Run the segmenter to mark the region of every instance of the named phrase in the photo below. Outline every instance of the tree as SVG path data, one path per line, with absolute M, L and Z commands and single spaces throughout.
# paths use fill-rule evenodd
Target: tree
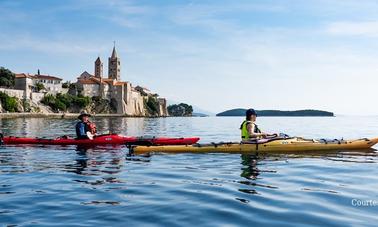
M 37 82 L 36 87 L 37 92 L 41 92 L 40 91 L 45 89 L 44 85 L 42 83 L 38 83 Z
M 148 96 L 148 98 L 146 99 L 144 99 L 144 104 L 147 111 L 150 115 L 154 116 L 159 114 L 159 103 L 156 97 Z
M 41 101 L 42 103 L 51 107 L 54 111 L 58 111 L 62 110 L 65 111 L 69 108 L 73 107 L 86 108 L 91 102 L 91 98 L 86 96 L 75 96 L 68 94 L 64 94 L 58 93 L 57 95 L 53 95 L 51 94 L 45 95 Z
M 62 88 L 69 88 L 70 86 L 70 81 L 66 81 L 68 82 L 64 82 L 62 85 Z
M 8 96 L 6 93 L 2 92 L 0 92 L 0 101 L 5 111 L 14 112 L 18 111 L 17 110 L 17 106 L 18 102 L 17 98 Z
M 0 67 L 0 86 L 7 87 L 14 87 L 15 83 L 15 74 L 8 69 L 4 68 L 5 67 Z

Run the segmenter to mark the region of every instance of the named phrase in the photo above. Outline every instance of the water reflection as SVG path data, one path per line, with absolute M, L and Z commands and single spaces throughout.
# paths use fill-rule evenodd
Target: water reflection
M 101 175 L 102 173 L 115 175 L 120 172 L 124 164 L 124 154 L 121 148 L 115 146 L 101 149 L 92 147 L 78 146 L 76 148 L 76 154 L 75 163 L 71 164 L 66 164 L 64 169 L 68 172 L 72 172 L 81 175 Z M 113 182 L 115 180 L 109 179 Z
M 275 173 L 277 171 L 267 170 L 260 170 L 258 167 L 262 161 L 266 161 L 266 157 L 264 156 L 253 154 L 241 154 L 241 163 L 242 165 L 240 177 L 247 179 L 245 180 L 241 180 L 237 182 L 244 188 L 240 188 L 239 187 L 238 191 L 246 194 L 259 194 L 256 187 L 260 187 L 272 189 L 278 189 L 278 187 L 271 185 L 267 185 L 259 183 L 257 182 L 261 179 L 261 175 L 264 171 L 265 172 Z M 244 199 L 236 198 L 238 200 L 243 203 L 248 203 L 249 201 Z
M 195 135 L 192 123 L 193 119 L 187 118 L 143 118 L 99 117 L 95 117 L 91 120 L 96 123 L 99 134 L 117 133 L 132 136 L 159 136 L 186 137 Z M 6 136 L 31 137 L 40 137 L 53 138 L 65 135 L 71 136 L 75 136 L 75 125 L 78 119 L 72 118 L 67 119 L 57 118 L 24 118 L 4 119 L 0 118 L 1 130 Z
M 241 156 L 242 162 L 240 163 L 244 166 L 241 169 L 242 171 L 240 176 L 244 178 L 252 180 L 256 180 L 260 173 L 260 172 L 257 166 L 258 161 L 259 157 L 257 155 L 251 154 L 242 154 Z

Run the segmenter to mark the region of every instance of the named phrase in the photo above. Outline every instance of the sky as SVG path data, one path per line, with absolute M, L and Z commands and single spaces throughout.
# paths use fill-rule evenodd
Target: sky
M 17 73 L 36 73 L 39 68 L 42 74 L 54 75 L 73 82 L 84 70 L 93 73 L 95 60 L 99 55 L 104 63 L 104 74 L 107 75 L 109 57 L 115 40 L 118 55 L 121 59 L 121 80 L 146 87 L 171 101 L 187 103 L 215 113 L 234 108 L 277 109 L 284 110 L 319 109 L 345 115 L 378 115 L 377 95 L 378 77 L 378 1 L 362 0 L 273 0 L 198 0 L 148 0 L 35 0 L 31 1 L 15 0 L 0 0 L 0 65 Z

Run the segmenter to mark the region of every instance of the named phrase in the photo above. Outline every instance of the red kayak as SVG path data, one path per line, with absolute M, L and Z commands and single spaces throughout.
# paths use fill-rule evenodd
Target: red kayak
M 87 139 L 79 139 L 71 138 L 66 136 L 60 137 L 54 139 L 40 138 L 27 138 L 15 137 L 11 136 L 2 138 L 2 143 L 6 145 L 9 144 L 30 144 L 53 145 L 188 145 L 196 143 L 199 139 L 198 137 L 182 138 L 156 137 L 129 137 L 121 135 L 115 134 L 107 134 L 103 135 L 95 136 L 93 140 Z

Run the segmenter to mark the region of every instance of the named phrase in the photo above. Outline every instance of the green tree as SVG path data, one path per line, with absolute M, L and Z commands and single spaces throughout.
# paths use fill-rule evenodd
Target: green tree
M 155 116 L 153 115 L 158 115 L 159 113 L 159 103 L 157 99 L 157 98 L 150 96 L 148 98 L 144 100 L 144 104 L 146 109 L 149 114 Z
M 68 81 L 62 84 L 62 88 L 69 88 L 71 84 L 70 85 L 70 81 Z
M 73 103 L 81 108 L 84 108 L 88 106 L 91 102 L 91 98 L 86 96 L 82 96 L 80 95 L 78 96 L 72 96 L 73 98 Z
M 60 100 L 56 100 L 55 105 L 53 105 L 53 109 L 57 111 L 65 111 L 67 110 L 67 106 L 61 101 Z
M 76 96 L 68 94 L 64 94 L 58 93 L 57 95 L 53 95 L 51 94 L 45 95 L 41 101 L 44 104 L 49 106 L 55 111 L 59 111 L 61 110 L 66 111 L 68 108 L 73 107 L 77 107 L 84 108 L 88 106 L 91 102 L 91 98 L 86 96 Z
M 0 67 L 0 86 L 7 87 L 14 87 L 15 83 L 15 74 L 8 69 L 4 68 L 5 67 Z
M 38 82 L 35 86 L 38 93 L 39 91 L 40 93 L 40 91 L 45 89 L 45 86 L 41 83 Z
M 55 96 L 51 94 L 48 94 L 46 95 L 42 98 L 41 103 L 46 104 L 44 105 L 49 105 L 51 103 L 55 103 Z
M 3 107 L 5 111 L 12 112 L 16 112 L 17 110 L 17 104 L 18 100 L 17 98 L 8 96 L 6 93 L 2 92 L 0 92 L 0 99 L 2 106 Z
M 63 94 L 59 93 L 56 95 L 56 99 L 63 103 L 66 107 L 70 107 L 72 104 L 73 100 L 73 96 L 69 94 Z

